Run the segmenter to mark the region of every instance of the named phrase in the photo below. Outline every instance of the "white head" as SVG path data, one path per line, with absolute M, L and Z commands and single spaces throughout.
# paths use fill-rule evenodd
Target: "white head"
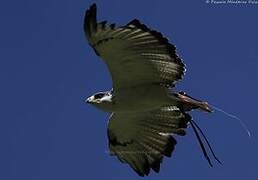
M 86 102 L 91 104 L 105 111 L 109 111 L 110 107 L 112 104 L 112 95 L 111 91 L 106 91 L 108 92 L 99 92 L 93 95 L 88 98 L 87 98 Z

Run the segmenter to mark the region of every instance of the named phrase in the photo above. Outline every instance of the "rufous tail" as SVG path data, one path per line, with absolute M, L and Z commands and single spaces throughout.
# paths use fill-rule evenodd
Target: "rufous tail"
M 199 109 L 206 112 L 211 112 L 213 111 L 211 107 L 210 108 L 207 102 L 195 99 L 188 95 L 184 92 L 178 92 L 180 93 L 176 93 L 176 95 L 180 100 L 182 103 L 183 107 L 185 111 L 191 111 L 193 109 Z

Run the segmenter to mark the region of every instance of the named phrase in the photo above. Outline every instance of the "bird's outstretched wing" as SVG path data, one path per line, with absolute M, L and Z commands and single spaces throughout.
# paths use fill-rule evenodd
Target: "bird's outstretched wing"
M 168 86 L 174 85 L 177 80 L 181 79 L 185 71 L 185 67 L 181 60 L 177 55 L 175 50 L 175 46 L 169 43 L 167 38 L 163 37 L 161 33 L 151 30 L 136 19 L 132 21 L 125 26 L 117 27 L 113 24 L 108 25 L 106 21 L 98 23 L 96 19 L 96 6 L 94 3 L 86 12 L 85 16 L 84 27 L 85 33 L 90 45 L 92 46 L 95 51 L 107 64 L 111 74 L 113 82 L 113 87 L 115 92 L 120 89 L 137 86 L 138 85 L 143 85 L 156 83 Z
M 185 135 L 185 128 L 187 127 L 187 123 L 192 119 L 188 114 L 182 112 L 175 106 L 171 106 L 169 107 L 165 107 L 161 109 L 152 111 L 145 113 L 113 113 L 109 119 L 108 130 L 109 146 L 111 154 L 116 155 L 121 162 L 127 163 L 141 176 L 148 175 L 152 168 L 155 172 L 159 172 L 161 162 L 164 156 L 170 157 L 172 152 L 174 149 L 177 142 L 171 134 Z

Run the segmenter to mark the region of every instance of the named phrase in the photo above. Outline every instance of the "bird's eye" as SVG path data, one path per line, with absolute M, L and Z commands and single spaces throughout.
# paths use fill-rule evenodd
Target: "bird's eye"
M 105 95 L 102 93 L 98 93 L 100 94 L 95 94 L 94 97 L 95 99 L 99 99 L 103 97 Z

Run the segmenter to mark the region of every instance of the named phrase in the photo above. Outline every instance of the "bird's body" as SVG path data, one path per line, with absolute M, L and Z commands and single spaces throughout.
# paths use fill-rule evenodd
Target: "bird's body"
M 160 88 L 160 86 L 158 85 L 152 84 L 154 85 L 144 86 L 139 86 L 132 88 L 128 88 L 121 92 L 121 93 L 118 97 L 110 91 L 108 91 L 109 96 L 110 102 L 109 100 L 102 103 L 97 103 L 93 105 L 97 106 L 100 109 L 104 111 L 111 112 L 136 112 L 147 111 L 160 108 L 165 106 L 172 105 L 177 105 L 178 103 L 178 98 L 174 96 L 170 89 L 164 88 Z
M 199 109 L 208 112 L 212 111 L 206 102 L 201 101 L 194 99 L 182 92 L 178 93 L 174 90 L 175 83 L 183 77 L 185 70 L 185 66 L 176 53 L 175 48 L 166 38 L 162 36 L 159 32 L 151 30 L 136 19 L 130 22 L 126 26 L 117 27 L 113 24 L 108 25 L 105 21 L 98 23 L 96 17 L 96 5 L 94 4 L 86 11 L 84 27 L 85 33 L 90 45 L 94 50 L 96 54 L 102 58 L 106 63 L 110 71 L 113 83 L 113 90 L 109 91 L 96 93 L 87 99 L 87 102 L 102 110 L 112 113 L 109 119 L 108 128 L 109 147 L 111 154 L 116 155 L 121 162 L 129 164 L 140 176 L 148 175 L 151 169 L 159 173 L 160 164 L 164 156 L 170 157 L 176 143 L 174 135 L 185 135 L 185 129 L 190 121 L 191 124 L 191 116 L 186 112 L 195 109 Z M 209 162 L 210 162 L 202 143 L 200 142 L 205 155 Z

